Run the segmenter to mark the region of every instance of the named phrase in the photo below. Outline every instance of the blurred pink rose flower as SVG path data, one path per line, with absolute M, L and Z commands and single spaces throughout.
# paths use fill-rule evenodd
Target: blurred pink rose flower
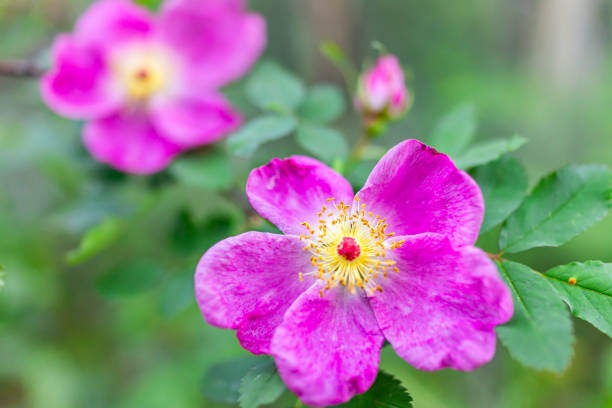
M 375 66 L 361 75 L 358 82 L 357 92 L 354 103 L 357 109 L 367 114 L 377 116 L 386 114 L 389 118 L 393 119 L 402 115 L 407 109 L 409 105 L 409 96 L 406 87 L 402 68 L 397 58 L 393 55 L 388 54 L 380 57 Z
M 53 68 L 41 80 L 42 97 L 49 107 L 61 115 L 71 118 L 88 120 L 83 134 L 85 145 L 95 158 L 125 172 L 138 173 L 152 173 L 163 169 L 178 154 L 188 149 L 214 142 L 241 124 L 241 116 L 216 89 L 243 75 L 260 55 L 266 44 L 266 24 L 261 16 L 247 12 L 242 0 L 166 0 L 157 16 L 128 0 L 101 0 L 92 5 L 78 20 L 73 33 L 58 35 L 53 46 Z
M 484 203 L 480 189 L 468 174 L 456 168 L 448 157 L 415 140 L 407 140 L 392 148 L 376 165 L 363 188 L 354 196 L 350 183 L 329 167 L 313 159 L 296 156 L 281 160 L 276 159 L 252 171 L 247 182 L 247 196 L 255 209 L 279 228 L 285 235 L 249 232 L 220 241 L 203 255 L 195 273 L 195 291 L 198 304 L 207 322 L 218 327 L 234 329 L 242 346 L 256 354 L 271 354 L 286 385 L 308 405 L 323 406 L 339 404 L 368 389 L 377 375 L 381 348 L 386 338 L 400 357 L 419 369 L 436 370 L 448 367 L 460 370 L 471 370 L 491 360 L 495 352 L 496 338 L 494 327 L 508 321 L 514 312 L 511 293 L 502 281 L 492 260 L 474 245 L 483 219 Z

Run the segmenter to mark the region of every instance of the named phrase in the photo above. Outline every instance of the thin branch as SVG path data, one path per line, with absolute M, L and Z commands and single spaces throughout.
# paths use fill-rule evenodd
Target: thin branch
M 20 78 L 37 78 L 43 74 L 44 70 L 39 67 L 33 60 L 0 60 L 0 75 L 4 76 Z

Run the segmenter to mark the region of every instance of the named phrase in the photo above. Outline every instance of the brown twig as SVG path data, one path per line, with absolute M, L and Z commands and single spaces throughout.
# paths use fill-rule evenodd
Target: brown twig
M 42 75 L 44 70 L 37 66 L 33 60 L 0 60 L 0 75 L 5 76 L 19 78 L 36 78 Z

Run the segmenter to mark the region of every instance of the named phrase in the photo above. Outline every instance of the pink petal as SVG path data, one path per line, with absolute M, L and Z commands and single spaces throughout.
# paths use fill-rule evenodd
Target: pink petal
M 307 222 L 315 229 L 318 224 L 318 214 L 324 205 L 330 206 L 326 199 L 334 197 L 339 201 L 343 200 L 345 204 L 352 203 L 353 197 L 352 187 L 341 175 L 317 160 L 300 156 L 293 156 L 286 159 L 274 159 L 267 164 L 251 171 L 248 179 L 246 188 L 247 196 L 251 204 L 259 214 L 273 223 L 282 231 L 289 234 L 308 234 L 307 229 L 300 223 Z
M 146 9 L 133 3 L 129 0 L 99 0 L 89 7 L 76 23 L 74 34 L 81 44 L 108 49 L 124 45 L 128 42 L 141 40 L 151 37 L 154 32 L 154 19 L 150 12 Z
M 160 27 L 162 39 L 185 58 L 186 75 L 190 77 L 190 84 L 199 88 L 216 87 L 227 83 L 243 75 L 259 57 L 266 44 L 266 21 L 259 15 L 245 12 L 241 3 L 237 1 L 219 1 L 173 0 L 164 5 L 161 16 Z
M 412 235 L 427 232 L 433 232 L 449 236 L 455 245 L 471 245 L 476 241 L 484 214 L 484 203 L 479 187 L 466 173 L 457 169 L 448 157 L 415 140 L 407 140 L 390 149 L 374 168 L 363 188 L 358 195 L 369 211 L 386 218 L 389 225 L 387 232 L 394 232 L 398 235 Z
M 379 282 L 384 292 L 374 294 L 370 299 L 370 303 L 382 331 L 398 355 L 417 368 L 427 370 L 436 370 L 447 367 L 459 370 L 471 370 L 491 360 L 494 354 L 496 338 L 494 327 L 508 321 L 514 311 L 510 292 L 499 276 L 495 266 L 485 253 L 474 247 L 453 248 L 448 238 L 435 234 L 423 234 L 418 236 L 398 237 L 407 241 L 392 253 L 400 273 L 391 272 L 388 279 Z
M 275 359 L 280 375 L 289 388 L 306 404 L 314 406 L 325 406 L 343 403 L 356 394 L 365 392 L 372 384 L 377 374 L 381 347 L 384 341 L 373 314 L 365 298 L 360 294 L 350 294 L 341 285 L 325 292 L 322 298 L 319 293 L 322 284 L 318 283 L 299 297 L 286 313 L 283 321 L 276 331 L 272 341 L 271 352 Z
M 185 97 L 153 104 L 151 108 L 152 119 L 158 129 L 164 134 L 166 138 L 186 148 L 194 147 L 211 143 L 219 139 L 240 126 L 242 119 L 240 115 L 222 95 L 215 92 L 204 94 L 192 97 Z
M 53 45 L 53 69 L 41 79 L 41 93 L 42 97 L 49 107 L 62 115 L 73 118 L 95 118 L 109 113 L 117 109 L 122 101 L 121 93 L 113 84 L 103 58 L 97 51 L 78 45 L 70 35 L 59 35 Z
M 195 276 L 195 284 L 196 298 L 202 313 L 208 323 L 223 328 L 239 329 L 237 334 L 242 346 L 254 353 L 269 353 L 269 345 L 274 331 L 281 322 L 284 312 L 302 292 L 308 288 L 309 283 L 299 281 L 299 273 L 311 270 L 310 255 L 303 250 L 303 243 L 295 237 L 255 232 L 248 232 L 221 241 L 206 252 L 198 264 Z
M 84 128 L 84 143 L 94 157 L 98 160 L 109 164 L 119 170 L 124 172 L 144 174 L 157 172 L 166 167 L 169 163 L 181 150 L 179 146 L 164 139 L 155 129 L 146 115 L 140 111 L 120 113 L 101 119 L 90 122 Z

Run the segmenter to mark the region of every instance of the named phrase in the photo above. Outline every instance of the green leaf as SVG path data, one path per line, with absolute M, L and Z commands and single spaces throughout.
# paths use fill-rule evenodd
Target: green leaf
M 109 298 L 117 298 L 136 294 L 150 289 L 159 282 L 163 274 L 163 270 L 160 265 L 150 261 L 133 261 L 109 270 L 98 277 L 96 284 L 97 289 L 102 296 Z
M 356 86 L 357 76 L 355 68 L 344 52 L 336 43 L 330 42 L 324 42 L 320 47 L 321 52 L 333 65 L 337 67 L 342 74 L 347 86 L 347 88 L 351 93 Z
M 264 110 L 279 110 L 285 112 L 289 112 L 298 108 L 304 98 L 305 88 L 300 79 L 274 62 L 270 61 L 264 61 L 257 66 L 249 80 L 246 88 L 248 97 L 253 104 Z
M 239 390 L 242 379 L 250 369 L 262 363 L 265 358 L 249 356 L 250 357 L 242 357 L 215 364 L 208 368 L 203 377 L 201 385 L 201 390 L 204 395 L 211 400 L 222 403 L 233 404 L 237 403 L 240 396 Z
M 335 407 L 339 408 L 412 408 L 412 398 L 400 382 L 392 376 L 380 370 L 373 385 L 366 393 L 356 396 L 348 402 Z
M 277 400 L 286 389 L 284 384 L 278 374 L 273 360 L 270 359 L 250 369 L 246 375 L 241 380 L 239 391 L 240 395 L 239 400 L 240 407 L 245 408 L 256 408 L 262 405 L 269 404 Z
M 473 170 L 472 175 L 482 191 L 485 202 L 485 214 L 481 229 L 482 234 L 502 222 L 518 207 L 525 196 L 528 185 L 528 179 L 524 168 L 520 162 L 513 158 L 505 156 L 498 160 Z
M 172 232 L 172 242 L 177 250 L 187 254 L 195 252 L 202 253 L 215 243 L 229 236 L 236 228 L 237 221 L 236 217 L 229 213 L 220 212 L 208 215 L 203 222 L 196 220 L 192 214 L 187 210 L 183 210 L 178 213 Z
M 297 123 L 292 117 L 273 114 L 269 114 L 254 119 L 241 128 L 240 130 L 229 137 L 228 142 L 228 147 L 231 153 L 244 157 L 252 155 L 260 144 L 286 136 L 296 128 Z
M 587 321 L 612 338 L 612 264 L 599 261 L 588 261 L 584 263 L 576 262 L 550 269 L 544 275 L 558 291 L 560 296 L 569 306 L 572 313 L 576 316 Z
M 194 291 L 194 267 L 191 266 L 175 274 L 163 285 L 159 299 L 159 306 L 160 314 L 166 318 L 170 319 L 175 317 L 190 306 L 195 304 Z
M 497 334 L 512 356 L 524 364 L 535 368 L 561 372 L 566 368 L 572 355 L 573 334 L 571 320 L 567 309 L 552 287 L 542 275 L 532 270 L 527 266 L 512 262 L 506 261 L 498 264 L 498 268 L 503 278 L 512 291 L 514 307 L 514 314 L 511 320 L 504 325 L 496 328 Z
M 569 165 L 543 178 L 521 205 L 508 219 L 502 229 L 499 242 L 500 248 L 506 252 L 518 252 L 535 247 L 544 246 L 560 246 L 584 231 L 589 227 L 606 216 L 611 205 L 611 173 L 608 167 L 596 165 Z
M 475 110 L 473 104 L 464 104 L 457 107 L 441 119 L 436 126 L 432 135 L 429 141 L 431 145 L 441 152 L 454 157 L 464 152 L 467 147 L 472 141 L 476 133 L 477 127 L 477 122 Z
M 303 123 L 299 125 L 296 137 L 297 143 L 308 152 L 316 156 L 329 163 L 338 158 L 343 159 L 348 155 L 348 145 L 345 139 L 340 132 L 334 129 L 314 124 L 307 123 Z
M 456 166 L 462 169 L 467 169 L 488 163 L 499 158 L 502 154 L 511 152 L 516 150 L 526 143 L 528 139 L 518 136 L 514 136 L 509 139 L 499 139 L 489 140 L 475 144 L 467 149 L 468 150 L 455 156 L 453 160 Z
M 122 220 L 116 217 L 107 217 L 86 232 L 80 243 L 79 247 L 66 253 L 66 260 L 70 265 L 75 265 L 83 262 L 97 254 L 112 244 L 123 232 L 124 224 Z
M 308 121 L 323 124 L 333 121 L 341 116 L 344 112 L 346 107 L 343 93 L 336 85 L 314 85 L 307 93 L 304 101 L 299 111 L 300 116 Z
M 201 156 L 193 157 L 182 157 L 178 159 L 171 165 L 169 170 L 176 178 L 181 183 L 188 186 L 198 187 L 209 190 L 227 190 L 232 186 L 233 178 L 232 169 L 228 156 L 225 152 L 218 150 L 213 150 Z
M 150 9 L 155 11 L 156 10 L 160 7 L 162 0 L 136 0 L 136 3 L 140 4 Z

